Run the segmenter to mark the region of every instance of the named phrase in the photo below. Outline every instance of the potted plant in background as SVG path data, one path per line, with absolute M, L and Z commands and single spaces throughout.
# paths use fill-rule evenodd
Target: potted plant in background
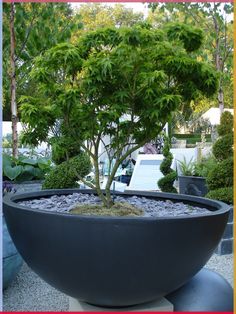
M 182 161 L 178 161 L 179 168 L 182 175 L 178 175 L 179 187 L 179 194 L 185 194 L 199 196 L 204 196 L 207 194 L 208 188 L 207 190 L 206 178 L 211 170 L 215 167 L 216 163 L 214 156 L 207 156 L 209 157 L 204 157 L 199 161 L 193 161 L 193 157 L 187 162 L 185 156 Z
M 19 203 L 44 197 L 47 201 L 50 197 L 62 196 L 64 204 L 75 190 L 49 190 L 6 198 L 4 202 L 4 209 L 8 226 L 16 244 L 24 258 L 35 272 L 52 285 L 68 295 L 90 303 L 102 306 L 126 306 L 147 302 L 160 297 L 180 287 L 203 267 L 212 254 L 223 232 L 228 215 L 228 207 L 219 202 L 174 194 L 130 191 L 116 196 L 123 197 L 139 196 L 154 200 L 172 200 L 168 204 L 180 201 L 211 209 L 205 216 L 176 218 L 171 216 L 160 219 L 153 217 L 143 217 L 143 211 L 125 203 L 121 205 L 115 203 L 110 188 L 119 166 L 130 154 L 155 138 L 162 130 L 172 113 L 182 102 L 194 97 L 199 91 L 209 97 L 217 90 L 217 76 L 211 67 L 202 62 L 197 61 L 191 52 L 197 50 L 201 44 L 203 36 L 201 31 L 184 24 L 173 24 L 157 30 L 145 24 L 132 27 L 115 29 L 109 28 L 87 33 L 74 44 L 67 43 L 58 45 L 36 59 L 31 76 L 37 83 L 40 97 L 36 99 L 24 98 L 21 106 L 22 118 L 29 128 L 26 137 L 37 142 L 45 139 L 56 121 L 61 120 L 61 129 L 66 136 L 72 138 L 91 159 L 95 170 L 95 180 L 92 184 L 74 170 L 80 180 L 90 187 L 90 190 L 76 190 L 80 195 L 87 194 L 92 198 L 95 192 L 98 196 L 97 203 L 84 206 L 77 205 L 78 212 L 55 212 L 29 208 Z M 105 191 L 101 190 L 99 179 L 99 146 L 105 135 L 109 135 L 111 141 L 104 147 L 111 165 Z

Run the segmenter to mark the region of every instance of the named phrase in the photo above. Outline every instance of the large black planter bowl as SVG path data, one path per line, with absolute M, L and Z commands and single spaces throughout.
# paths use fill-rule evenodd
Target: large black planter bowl
M 43 197 L 49 197 L 55 194 L 71 194 L 72 192 L 93 193 L 93 190 L 49 190 L 32 193 L 7 196 L 4 200 L 4 212 L 9 231 L 15 244 L 21 255 L 29 266 L 40 276 L 51 285 L 70 296 L 92 304 L 110 307 L 121 307 L 148 302 L 166 295 L 180 287 L 196 274 L 205 264 L 212 255 L 220 240 L 227 222 L 230 207 L 223 203 L 198 197 L 163 193 L 139 192 L 138 195 L 163 200 L 181 201 L 209 209 L 209 214 L 196 216 L 168 217 L 158 218 L 136 217 L 109 217 L 83 216 L 30 209 L 19 205 L 19 201 Z M 137 195 L 137 191 L 130 191 L 122 195 Z

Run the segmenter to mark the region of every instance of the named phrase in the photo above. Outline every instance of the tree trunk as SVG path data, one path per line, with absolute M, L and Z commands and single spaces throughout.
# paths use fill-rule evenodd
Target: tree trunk
M 15 12 L 14 11 L 15 9 L 13 1 L 11 4 L 10 21 L 10 59 L 11 69 L 10 73 L 11 87 L 11 110 L 12 130 L 12 153 L 13 157 L 17 158 L 18 154 L 18 141 L 17 126 L 18 118 L 17 114 L 16 93 L 16 74 L 15 53 L 15 39 L 14 22 L 14 18 Z
M 220 34 L 219 36 L 220 29 L 216 16 L 213 16 L 213 19 L 215 31 L 216 36 L 215 53 L 215 64 L 217 71 L 221 72 L 220 79 L 218 94 L 218 98 L 219 104 L 220 113 L 221 115 L 224 109 L 224 105 L 223 98 L 224 96 L 221 84 L 221 77 L 223 73 L 222 63 L 222 59 L 220 53 Z

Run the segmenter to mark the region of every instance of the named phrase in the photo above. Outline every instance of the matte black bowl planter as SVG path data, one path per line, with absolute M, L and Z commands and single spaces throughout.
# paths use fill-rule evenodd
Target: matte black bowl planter
M 176 202 L 181 201 L 194 205 L 208 208 L 211 212 L 207 215 L 153 218 L 141 217 L 109 217 L 83 216 L 38 210 L 20 206 L 17 202 L 25 200 L 43 197 L 49 197 L 56 194 L 70 194 L 74 192 L 93 193 L 93 190 L 46 190 L 32 193 L 7 196 L 4 200 L 4 212 L 9 231 L 18 250 L 28 265 L 40 276 L 51 285 L 70 296 L 92 304 L 110 307 L 118 307 L 144 303 L 157 299 L 175 290 L 184 284 L 200 270 L 212 255 L 220 240 L 228 219 L 229 206 L 220 202 L 197 197 L 163 193 L 129 191 L 121 195 L 138 195 L 160 200 L 169 199 Z

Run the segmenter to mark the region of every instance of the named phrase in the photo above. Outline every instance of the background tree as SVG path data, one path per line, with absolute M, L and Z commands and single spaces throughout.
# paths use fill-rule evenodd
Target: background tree
M 210 101 L 204 97 L 200 97 L 190 104 L 184 104 L 182 111 L 186 113 L 186 117 L 191 114 L 192 111 L 199 111 L 208 109 L 214 106 L 220 106 L 224 105 L 228 108 L 233 108 L 233 81 L 232 77 L 233 65 L 233 4 L 229 3 L 189 3 L 186 2 L 182 3 L 167 3 L 163 4 L 159 3 L 152 3 L 148 5 L 152 10 L 149 15 L 148 21 L 157 26 L 166 21 L 178 21 L 197 26 L 202 28 L 204 32 L 204 41 L 198 56 L 199 60 L 206 60 L 210 62 L 214 65 L 220 76 L 218 92 Z
M 42 56 L 37 57 L 30 76 L 36 80 L 40 98 L 24 97 L 21 107 L 23 121 L 29 125 L 25 137 L 26 141 L 41 141 L 48 137 L 48 131 L 53 127 L 55 122 L 60 119 L 62 132 L 71 138 L 87 152 L 93 161 L 95 172 L 95 184 L 86 181 L 78 175 L 79 179 L 92 188 L 96 188 L 98 194 L 106 207 L 110 208 L 113 204 L 110 193 L 110 188 L 114 177 L 119 166 L 131 153 L 156 137 L 162 130 L 169 118 L 171 113 L 179 107 L 182 101 L 193 99 L 200 93 L 210 97 L 217 89 L 217 76 L 212 68 L 206 64 L 197 60 L 193 55 L 193 51 L 198 49 L 201 45 L 203 36 L 201 31 L 187 25 L 173 24 L 157 30 L 147 25 L 141 25 L 128 28 L 103 28 L 86 34 L 80 38 L 76 44 L 60 44 L 49 50 Z M 99 179 L 99 146 L 107 134 L 110 138 L 110 143 L 105 148 L 110 161 L 114 161 L 107 182 L 104 196 L 101 190 Z M 93 150 L 84 143 L 92 145 Z
M 77 9 L 76 9 L 78 20 L 81 24 L 82 28 L 75 32 L 74 36 L 75 40 L 79 37 L 77 36 L 87 31 L 92 31 L 104 27 L 115 27 L 128 26 L 132 26 L 144 20 L 143 13 L 134 13 L 132 9 L 128 8 L 121 4 L 117 4 L 113 7 L 105 5 L 101 3 L 86 3 L 88 4 L 83 4 Z
M 64 42 L 70 39 L 71 33 L 76 26 L 70 5 L 62 3 L 57 4 L 53 3 L 24 3 L 10 4 L 4 3 L 3 8 L 3 95 L 4 102 L 3 115 L 4 120 L 12 120 L 13 130 L 13 155 L 17 157 L 17 135 L 18 107 L 19 97 L 23 94 L 34 94 L 35 86 L 35 82 L 29 79 L 29 73 L 32 68 L 32 62 L 33 58 L 47 49 L 53 46 L 59 42 Z

